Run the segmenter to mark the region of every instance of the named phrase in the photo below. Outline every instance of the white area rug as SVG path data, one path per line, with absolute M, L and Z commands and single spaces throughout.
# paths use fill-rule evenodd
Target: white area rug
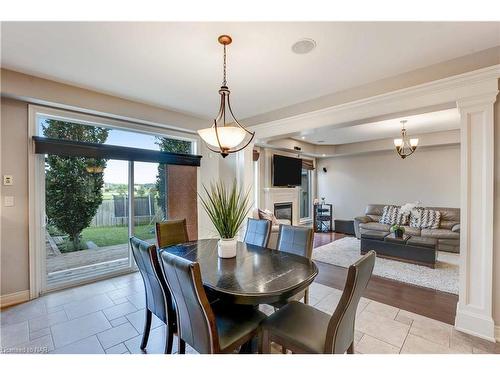
M 377 257 L 373 273 L 375 275 L 437 290 L 458 294 L 459 260 L 459 255 L 445 252 L 438 252 L 438 259 L 435 270 L 431 268 Z M 319 261 L 344 267 L 348 267 L 360 258 L 360 240 L 354 237 L 345 237 L 328 244 L 314 249 L 313 254 L 313 259 Z

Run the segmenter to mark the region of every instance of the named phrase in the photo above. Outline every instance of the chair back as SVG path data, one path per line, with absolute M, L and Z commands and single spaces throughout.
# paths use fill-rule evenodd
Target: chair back
M 167 220 L 160 222 L 156 222 L 156 232 L 157 244 L 159 248 L 161 248 L 189 241 L 187 230 L 186 218 L 179 220 Z
M 370 251 L 355 263 L 349 267 L 346 282 L 342 296 L 330 320 L 326 337 L 325 346 L 325 353 L 329 353 L 338 354 L 345 353 L 354 340 L 354 326 L 357 307 L 360 299 L 371 277 L 375 262 L 376 254 L 374 251 Z
M 183 340 L 200 353 L 213 353 L 219 351 L 219 344 L 217 330 L 215 322 L 215 317 L 203 287 L 201 279 L 201 273 L 199 264 L 167 252 L 163 250 L 160 254 L 160 261 L 169 287 L 174 299 L 176 306 L 179 338 Z
M 144 282 L 146 298 L 146 307 L 166 324 L 173 324 L 176 320 L 175 309 L 171 295 L 168 288 L 159 263 L 157 250 L 155 245 L 131 236 L 130 240 L 133 256 Z
M 268 220 L 263 220 L 248 218 L 244 242 L 248 244 L 263 247 L 267 247 L 268 245 L 271 229 L 271 222 Z
M 313 237 L 314 233 L 312 228 L 293 226 L 280 224 L 276 250 L 283 251 L 306 257 L 310 259 L 312 257 L 313 241 Z

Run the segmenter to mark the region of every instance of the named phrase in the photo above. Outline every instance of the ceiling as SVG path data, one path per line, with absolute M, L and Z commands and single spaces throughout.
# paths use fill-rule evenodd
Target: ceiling
M 500 44 L 500 23 L 462 22 L 365 22 L 227 23 L 172 23 L 90 22 L 2 22 L 1 65 L 6 68 L 71 84 L 138 101 L 197 115 L 203 118 L 212 118 L 218 110 L 218 90 L 222 77 L 222 49 L 217 40 L 218 35 L 228 33 L 234 38 L 228 50 L 228 81 L 232 94 L 233 109 L 239 119 L 245 118 L 416 69 L 489 48 Z M 317 46 L 310 54 L 298 55 L 291 51 L 291 45 L 302 37 L 316 40 Z M 351 139 L 340 130 L 330 141 L 338 138 Z
M 457 129 L 460 127 L 460 118 L 459 111 L 455 108 L 449 109 L 379 121 L 370 122 L 352 126 L 337 128 L 330 128 L 312 129 L 300 136 L 292 137 L 294 139 L 314 144 L 323 145 L 335 145 L 358 142 L 381 139 L 401 137 L 401 120 L 408 120 L 405 126 L 409 136 L 420 134 Z

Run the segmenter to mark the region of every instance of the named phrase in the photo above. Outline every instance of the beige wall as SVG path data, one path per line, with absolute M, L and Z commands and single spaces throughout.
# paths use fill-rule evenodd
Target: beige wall
M 14 186 L 1 186 L 1 241 L 0 245 L 1 251 L 0 257 L 1 269 L 1 295 L 28 290 L 29 286 L 28 232 L 28 172 L 28 107 L 27 103 L 3 98 L 1 105 L 1 175 L 9 174 L 14 177 Z M 16 206 L 4 208 L 3 203 L 5 195 L 14 196 Z
M 500 101 L 498 97 L 495 106 L 495 147 L 494 166 L 495 170 L 494 181 L 494 251 L 493 278 L 493 292 L 494 300 L 493 306 L 494 312 L 493 314 L 497 330 L 500 330 Z M 500 331 L 497 331 L 497 339 L 499 339 Z
M 460 207 L 460 145 L 444 145 L 446 146 L 424 148 L 418 149 L 415 154 L 403 160 L 392 150 L 358 155 L 342 156 L 324 159 L 319 159 L 317 176 L 319 197 L 325 197 L 326 201 L 333 204 L 335 217 L 339 219 L 352 219 L 363 214 L 367 204 L 374 203 L 386 203 L 403 204 L 409 202 L 420 201 L 427 206 Z M 327 168 L 327 173 L 323 172 L 323 167 Z

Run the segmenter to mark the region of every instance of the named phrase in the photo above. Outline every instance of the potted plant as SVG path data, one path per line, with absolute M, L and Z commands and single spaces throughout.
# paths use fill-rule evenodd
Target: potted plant
M 404 234 L 405 230 L 405 228 L 397 224 L 393 224 L 390 229 L 394 234 L 396 238 L 402 238 Z
M 199 195 L 203 207 L 212 222 L 220 237 L 218 244 L 218 255 L 222 258 L 231 258 L 236 256 L 237 240 L 235 238 L 250 209 L 249 200 L 250 189 L 246 193 L 238 187 L 235 179 L 231 186 L 227 187 L 222 181 L 216 183 L 212 183 L 209 188 L 203 186 L 206 196 Z

